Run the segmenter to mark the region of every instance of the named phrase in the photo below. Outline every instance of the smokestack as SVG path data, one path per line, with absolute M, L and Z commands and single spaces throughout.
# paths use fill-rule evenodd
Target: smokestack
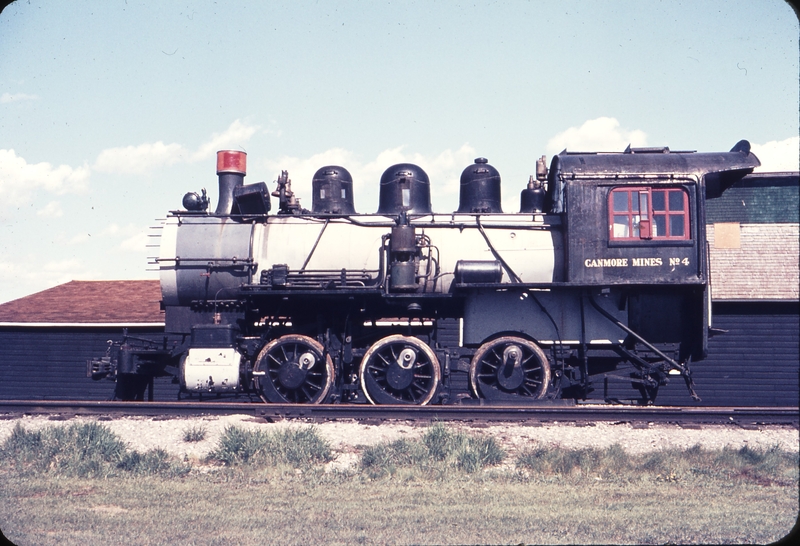
M 246 152 L 227 150 L 222 150 L 217 152 L 217 172 L 219 183 L 219 192 L 218 205 L 215 212 L 216 215 L 227 215 L 231 214 L 233 203 L 233 192 L 236 187 L 243 186 L 243 180 L 246 174 Z

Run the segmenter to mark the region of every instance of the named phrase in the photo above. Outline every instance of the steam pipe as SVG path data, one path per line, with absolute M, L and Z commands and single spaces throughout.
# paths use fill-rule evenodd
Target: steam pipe
M 243 180 L 246 174 L 246 152 L 230 150 L 217 151 L 217 172 L 219 183 L 219 198 L 217 207 L 215 213 L 217 215 L 230 215 L 234 204 L 233 197 L 233 192 L 236 187 L 243 186 Z

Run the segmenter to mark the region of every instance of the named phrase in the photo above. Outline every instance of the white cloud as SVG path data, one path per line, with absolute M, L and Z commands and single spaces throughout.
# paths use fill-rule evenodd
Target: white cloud
M 354 191 L 357 206 L 359 197 L 358 190 L 362 182 L 362 164 L 353 153 L 342 148 L 333 148 L 304 158 L 284 156 L 275 160 L 267 160 L 266 164 L 271 177 L 267 182 L 270 190 L 275 190 L 275 185 L 271 183 L 276 179 L 282 170 L 287 170 L 292 181 L 292 189 L 298 197 L 302 199 L 301 204 L 306 208 L 310 209 L 311 182 L 314 174 L 319 168 L 329 165 L 338 165 L 346 168 L 352 175 L 354 182 Z
M 260 127 L 244 124 L 238 118 L 223 133 L 214 133 L 208 141 L 200 145 L 198 149 L 192 154 L 191 161 L 198 161 L 206 159 L 213 156 L 218 150 L 240 148 L 242 144 L 249 140 Z
M 0 95 L 0 103 L 7 103 L 28 100 L 35 100 L 39 98 L 37 95 L 31 95 L 23 93 L 10 94 L 6 92 Z
M 112 222 L 98 226 L 89 233 L 69 228 L 69 222 L 64 221 L 64 233 L 54 233 L 51 247 L 37 247 L 8 243 L 0 257 L 0 303 L 34 293 L 72 280 L 119 279 L 130 279 L 157 278 L 157 273 L 148 270 L 148 255 L 157 254 L 157 249 L 146 248 L 147 244 L 157 243 L 158 239 L 147 237 L 154 232 L 141 224 L 131 223 L 120 224 Z M 65 209 L 65 217 L 70 212 Z
M 119 244 L 119 250 L 137 252 L 145 252 L 148 250 L 147 245 L 152 241 L 148 236 L 150 229 L 144 229 L 123 240 Z M 153 250 L 152 253 L 157 254 L 157 250 Z
M 147 143 L 136 146 L 119 147 L 104 150 L 99 155 L 93 167 L 97 171 L 109 173 L 126 174 L 139 174 L 163 166 L 174 164 L 185 159 L 188 153 L 184 147 L 176 143 L 165 144 L 161 141 L 153 143 Z
M 37 215 L 43 217 L 57 218 L 63 216 L 63 211 L 59 202 L 55 201 L 51 201 L 43 208 L 37 211 Z
M 600 117 L 586 122 L 579 127 L 571 127 L 549 139 L 546 148 L 548 155 L 555 155 L 564 150 L 594 152 L 602 151 L 607 152 L 622 152 L 630 144 L 635 147 L 641 147 L 646 146 L 646 134 L 640 130 L 629 130 L 621 128 L 618 119 L 606 117 Z
M 67 272 L 74 271 L 80 268 L 82 264 L 80 260 L 73 258 L 71 259 L 66 259 L 55 261 L 51 261 L 44 264 L 42 269 L 48 272 L 60 274 Z
M 302 199 L 301 203 L 307 210 L 311 208 L 311 191 L 313 175 L 319 168 L 329 165 L 339 165 L 344 167 L 351 173 L 354 183 L 354 198 L 356 210 L 363 213 L 375 212 L 378 207 L 379 183 L 381 176 L 386 169 L 395 164 L 402 163 L 412 163 L 420 166 L 428 175 L 431 185 L 431 192 L 434 211 L 445 211 L 457 208 L 457 195 L 459 187 L 460 174 L 465 167 L 473 162 L 476 152 L 474 148 L 466 143 L 456 150 L 448 149 L 434 155 L 405 152 L 405 146 L 387 149 L 379 153 L 375 159 L 364 161 L 359 159 L 353 152 L 340 148 L 333 148 L 306 158 L 285 156 L 274 160 L 266 160 L 266 167 L 274 173 L 268 183 L 270 190 L 274 190 L 274 185 L 270 183 L 279 175 L 281 170 L 288 170 L 294 193 Z
M 115 223 L 110 223 L 101 233 L 101 235 L 116 235 L 120 230 L 120 229 L 119 225 Z
M 75 235 L 66 241 L 66 245 L 76 245 L 84 243 L 90 239 L 91 235 L 87 233 L 80 233 L 82 234 Z
M 132 224 L 121 226 L 116 223 L 111 223 L 102 229 L 88 233 L 78 233 L 68 238 L 64 235 L 58 239 L 66 245 L 77 245 L 93 241 L 98 242 L 102 240 L 114 242 L 116 246 L 113 248 L 120 250 L 127 250 L 144 251 L 150 231 L 148 228 Z M 135 245 L 130 244 L 134 241 L 142 243 Z
M 223 133 L 214 133 L 210 139 L 200 145 L 197 149 L 193 151 L 178 143 L 165 144 L 162 140 L 154 143 L 145 143 L 135 146 L 117 147 L 104 150 L 99 154 L 92 168 L 101 172 L 119 174 L 140 174 L 162 167 L 185 162 L 194 162 L 210 159 L 219 150 L 229 148 L 239 148 L 245 143 L 258 131 L 260 127 L 244 123 L 237 119 Z
M 90 171 L 88 166 L 74 168 L 67 165 L 62 165 L 55 167 L 46 162 L 34 164 L 29 164 L 24 158 L 17 156 L 13 149 L 8 150 L 0 149 L 0 202 L 13 206 L 18 205 L 28 200 L 32 192 L 41 189 L 57 194 L 84 192 L 87 188 Z
M 752 144 L 751 150 L 759 159 L 762 165 L 755 171 L 768 172 L 793 171 L 800 171 L 800 137 L 796 136 L 780 141 L 771 141 L 764 144 Z
M 39 256 L 17 256 L 14 261 L 0 262 L 0 284 L 2 288 L 0 292 L 0 303 L 23 297 L 74 280 L 92 280 L 100 278 L 102 272 L 88 262 L 73 258 L 57 260 L 52 260 L 42 264 Z

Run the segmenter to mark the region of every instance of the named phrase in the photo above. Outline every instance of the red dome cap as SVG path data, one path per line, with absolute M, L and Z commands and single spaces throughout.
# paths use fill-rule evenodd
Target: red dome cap
M 239 173 L 245 176 L 246 172 L 246 152 L 230 150 L 222 150 L 217 152 L 217 166 L 216 168 L 217 174 L 226 173 Z

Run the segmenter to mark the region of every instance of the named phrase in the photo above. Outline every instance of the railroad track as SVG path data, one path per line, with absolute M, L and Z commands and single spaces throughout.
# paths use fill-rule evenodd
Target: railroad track
M 182 416 L 244 414 L 266 419 L 305 419 L 320 420 L 353 419 L 379 422 L 384 420 L 441 421 L 511 421 L 549 423 L 588 423 L 600 421 L 643 423 L 673 423 L 682 425 L 733 424 L 741 426 L 784 425 L 800 426 L 800 408 L 794 407 L 657 407 L 587 404 L 550 406 L 538 405 L 523 406 L 471 405 L 431 406 L 312 405 L 251 403 L 247 402 L 159 402 L 0 400 L 0 416 L 12 417 L 23 414 L 51 415 L 64 417 L 86 415 L 117 417 L 122 416 Z

